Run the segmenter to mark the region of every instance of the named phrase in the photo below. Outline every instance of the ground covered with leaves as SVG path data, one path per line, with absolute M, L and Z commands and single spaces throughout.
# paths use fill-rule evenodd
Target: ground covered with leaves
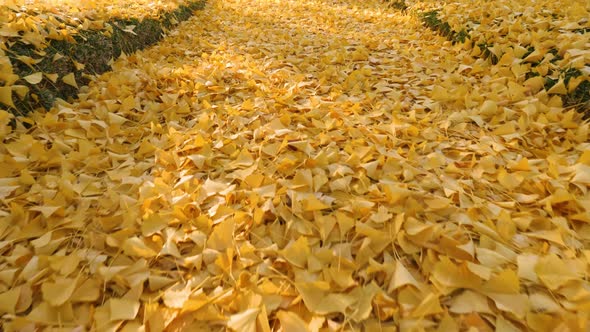
M 536 2 L 503 0 L 495 1 L 455 1 L 441 0 L 433 1 L 411 0 L 389 1 L 391 6 L 421 16 L 425 25 L 439 32 L 455 43 L 460 43 L 475 56 L 484 58 L 497 65 L 495 69 L 501 76 L 513 76 L 536 92 L 545 89 L 548 94 L 560 96 L 564 105 L 575 108 L 590 118 L 590 8 L 590 2 L 583 0 L 572 0 L 565 5 L 559 1 L 540 1 Z
M 418 18 L 375 1 L 319 0 L 210 0 L 206 8 L 152 48 L 119 58 L 111 71 L 95 78 L 74 103 L 59 101 L 51 110 L 16 119 L 9 112 L 0 112 L 0 309 L 4 331 L 56 330 L 137 331 L 392 331 L 453 330 L 506 331 L 587 331 L 590 311 L 590 159 L 589 126 L 576 111 L 564 109 L 561 98 L 525 82 L 426 28 Z

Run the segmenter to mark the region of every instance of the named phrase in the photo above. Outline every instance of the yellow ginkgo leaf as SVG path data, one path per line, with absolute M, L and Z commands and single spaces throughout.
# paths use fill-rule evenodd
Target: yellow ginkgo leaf
M 157 252 L 152 249 L 151 247 L 147 246 L 145 242 L 141 239 L 137 237 L 132 237 L 125 240 L 123 244 L 122 248 L 127 255 L 132 256 L 149 258 L 157 255 Z
M 295 287 L 303 299 L 306 306 L 311 312 L 324 315 L 328 313 L 336 313 L 338 312 L 343 313 L 352 305 L 359 300 L 352 294 L 334 293 L 330 292 L 329 284 L 319 281 L 317 282 L 303 282 L 295 283 Z
M 169 289 L 164 292 L 163 297 L 164 304 L 169 308 L 182 308 L 188 299 L 191 294 L 191 289 L 184 287 L 180 287 L 180 285 L 177 285 Z
M 49 281 L 44 282 L 41 286 L 42 296 L 43 294 L 43 299 L 53 306 L 59 306 L 63 304 L 70 299 L 76 287 L 77 280 L 69 278 L 60 278 L 53 282 Z
M 6 106 L 12 107 L 14 108 L 15 106 L 12 100 L 12 90 L 10 86 L 3 86 L 1 87 L 0 88 L 0 103 L 4 104 Z
M 577 162 L 585 165 L 590 166 L 590 149 L 588 149 L 583 151 L 582 156 L 581 154 Z
M 230 218 L 223 221 L 214 227 L 213 231 L 209 237 L 207 243 L 208 247 L 215 250 L 222 251 L 233 246 L 234 239 L 233 234 L 235 226 L 235 221 L 231 218 Z
M 110 314 L 109 318 L 111 321 L 122 320 L 132 320 L 136 317 L 140 307 L 139 301 L 122 298 L 120 299 L 110 299 L 109 304 L 109 312 Z
M 29 87 L 28 87 L 24 85 L 13 85 L 12 88 L 13 92 L 15 92 L 19 98 L 23 99 L 29 92 Z
M 62 77 L 62 81 L 67 84 L 73 87 L 78 88 L 78 87 L 74 73 L 70 73 Z
M 563 79 L 561 79 L 547 91 L 547 93 L 552 94 L 557 94 L 564 95 L 568 92 Z
M 325 204 L 314 196 L 304 199 L 302 203 L 304 211 L 317 211 L 327 209 L 329 208 L 329 206 Z
M 295 241 L 291 243 L 284 249 L 279 252 L 284 258 L 292 264 L 301 268 L 305 267 L 308 257 L 311 253 L 308 242 L 307 237 L 301 236 Z
M 484 296 L 476 292 L 469 290 L 464 290 L 462 293 L 454 298 L 449 309 L 452 313 L 467 314 L 473 312 L 488 313 L 488 314 L 492 313 L 488 303 L 488 299 Z
M 392 277 L 388 290 L 388 292 L 392 292 L 396 289 L 405 285 L 411 285 L 417 288 L 420 288 L 420 285 L 414 277 L 400 261 L 396 261 L 395 271 Z
M 496 305 L 497 308 L 503 311 L 505 311 L 513 314 L 520 319 L 524 318 L 530 306 L 528 296 L 524 294 L 513 294 L 493 293 L 485 294 L 492 299 Z
M 516 132 L 516 128 L 513 122 L 508 122 L 496 128 L 493 133 L 497 135 L 508 135 L 513 134 Z
M 261 309 L 255 308 L 251 308 L 239 313 L 232 315 L 227 322 L 227 326 L 234 331 L 255 332 L 257 331 L 256 327 L 257 317 Z
M 41 72 L 37 72 L 24 77 L 22 78 L 31 84 L 37 84 L 41 82 L 43 78 L 43 73 Z
M 509 168 L 515 171 L 530 171 L 531 169 L 529 162 L 527 158 L 522 158 L 517 162 L 510 165 Z
M 582 163 L 574 165 L 575 174 L 571 181 L 575 183 L 579 183 L 587 185 L 590 185 L 590 166 Z
M 288 311 L 280 310 L 276 315 L 279 320 L 282 327 L 284 331 L 301 332 L 310 332 L 307 325 L 300 316 L 293 312 Z
M 565 262 L 554 254 L 552 254 L 539 258 L 534 268 L 539 279 L 551 290 L 556 290 L 570 281 L 577 280 L 580 276 L 575 273 Z
M 20 287 L 15 287 L 0 294 L 0 313 L 4 313 L 15 314 L 16 312 L 16 308 L 19 298 L 21 290 Z
M 59 77 L 60 76 L 56 73 L 44 73 L 45 77 L 48 78 L 51 82 L 56 83 Z
M 437 314 L 443 312 L 443 310 L 440 304 L 439 296 L 433 293 L 428 293 L 419 305 L 412 311 L 411 316 L 413 317 L 422 318 L 431 315 Z
M 89 278 L 80 285 L 73 293 L 69 301 L 76 302 L 91 302 L 96 301 L 99 297 L 101 293 L 101 284 L 97 280 L 93 278 Z

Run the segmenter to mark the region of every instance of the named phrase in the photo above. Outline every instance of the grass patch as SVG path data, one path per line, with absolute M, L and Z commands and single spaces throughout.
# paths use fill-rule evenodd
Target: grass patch
M 423 25 L 440 34 L 445 37 L 453 43 L 463 43 L 471 38 L 470 31 L 463 29 L 459 31 L 454 31 L 450 25 L 439 18 L 440 10 L 432 10 L 418 14 L 422 21 Z M 564 107 L 570 107 L 574 108 L 579 112 L 583 113 L 585 119 L 590 119 L 590 81 L 584 80 L 578 84 L 576 88 L 568 94 L 562 96 L 562 100 Z M 578 69 L 563 69 L 558 72 L 549 73 L 545 77 L 545 89 L 548 90 L 559 81 L 559 77 L 563 77 L 566 87 L 572 78 L 578 77 L 582 74 Z M 494 46 L 484 41 L 476 44 L 480 51 L 480 56 L 495 65 L 499 62 L 499 58 L 489 50 Z M 547 51 L 554 56 L 549 61 L 554 64 L 564 59 L 555 47 Z M 533 45 L 527 47 L 527 52 L 521 57 L 524 59 L 536 50 Z M 537 72 L 533 70 L 525 75 L 525 79 L 541 75 Z M 590 28 L 585 28 L 574 31 L 583 34 L 589 32 Z M 541 61 L 531 63 L 532 69 L 539 65 Z M 556 74 L 558 78 L 555 78 Z
M 389 7 L 394 8 L 403 12 L 407 12 L 408 6 L 405 2 L 404 0 L 388 0 L 387 2 Z
M 571 107 L 575 107 L 579 112 L 583 113 L 584 119 L 590 119 L 590 81 L 584 80 L 578 84 L 574 91 L 564 96 L 563 97 L 563 102 L 565 106 Z M 578 77 L 582 75 L 582 72 L 579 70 L 574 68 L 570 68 L 563 72 L 565 85 L 568 86 L 571 80 Z
M 442 21 L 438 16 L 439 14 L 439 10 L 433 10 L 421 14 L 422 23 L 427 27 L 434 31 L 438 32 L 449 40 L 454 44 L 459 43 L 463 43 L 470 38 L 469 32 L 465 29 L 458 31 L 453 30 L 450 25 L 446 22 Z
M 21 77 L 15 84 L 25 85 L 29 90 L 28 94 L 20 96 L 13 92 L 13 101 L 16 108 L 10 110 L 17 115 L 24 115 L 32 111 L 51 108 L 56 99 L 71 100 L 77 95 L 78 89 L 62 82 L 62 78 L 69 73 L 74 73 L 78 87 L 85 85 L 90 81 L 85 76 L 100 74 L 111 70 L 110 61 L 117 58 L 123 53 L 130 54 L 154 44 L 161 40 L 165 32 L 181 22 L 190 18 L 193 12 L 204 7 L 205 1 L 199 0 L 180 7 L 173 11 L 163 14 L 159 20 L 148 18 L 140 20 L 132 18 L 128 19 L 112 19 L 107 24 L 113 28 L 110 35 L 101 30 L 81 30 L 70 41 L 60 40 L 51 40 L 46 48 L 39 50 L 32 45 L 18 41 L 12 44 L 7 52 L 13 67 L 13 73 Z M 58 75 L 58 79 L 54 82 L 45 77 L 37 84 L 31 84 L 22 78 L 36 72 Z M 17 59 L 22 56 L 41 59 L 38 63 L 30 66 Z

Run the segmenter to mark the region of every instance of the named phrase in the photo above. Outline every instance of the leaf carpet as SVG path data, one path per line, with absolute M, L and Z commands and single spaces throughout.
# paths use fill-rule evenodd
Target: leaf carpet
M 475 329 L 479 331 L 585 331 L 589 325 L 590 153 L 588 126 L 575 111 L 564 111 L 559 98 L 533 92 L 513 77 L 498 75 L 489 64 L 423 27 L 416 19 L 372 1 L 278 1 L 214 0 L 155 47 L 116 60 L 112 71 L 95 78 L 74 103 L 59 102 L 48 112 L 17 119 L 13 129 L 9 112 L 0 112 L 0 251 L 0 307 L 5 331 L 55 330 L 136 331 L 453 331 Z

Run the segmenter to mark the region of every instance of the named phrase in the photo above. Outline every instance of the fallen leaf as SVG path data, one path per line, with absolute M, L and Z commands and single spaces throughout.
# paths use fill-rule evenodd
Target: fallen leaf
M 75 73 L 70 73 L 62 77 L 62 81 L 67 84 L 77 89 L 78 87 L 74 74 Z
M 110 314 L 109 318 L 111 321 L 122 320 L 133 320 L 137 316 L 140 306 L 139 301 L 126 299 L 119 299 L 113 298 L 109 300 L 109 310 Z
M 4 104 L 6 106 L 10 107 L 15 108 L 15 106 L 12 100 L 12 90 L 10 86 L 3 86 L 1 87 L 0 88 L 0 103 Z
M 573 271 L 559 258 L 555 254 L 551 254 L 537 259 L 534 269 L 539 279 L 551 290 L 556 290 L 570 281 L 576 280 L 580 277 Z
M 287 261 L 296 266 L 301 268 L 305 268 L 308 258 L 311 253 L 307 238 L 302 236 L 297 239 L 298 240 L 287 245 L 284 249 L 279 252 Z
M 279 320 L 281 325 L 285 331 L 302 332 L 307 332 L 311 331 L 307 328 L 307 325 L 299 316 L 292 312 L 289 311 L 279 310 L 276 315 Z
M 24 77 L 22 78 L 31 84 L 36 84 L 40 83 L 43 78 L 43 73 L 41 72 L 37 72 Z
M 15 287 L 4 292 L 0 294 L 0 311 L 3 315 L 5 313 L 12 314 L 16 314 L 16 308 L 19 298 L 21 292 L 20 287 Z
M 256 327 L 256 323 L 257 317 L 261 309 L 255 308 L 251 308 L 239 313 L 230 316 L 227 326 L 231 329 L 235 331 L 256 332 L 257 328 Z

